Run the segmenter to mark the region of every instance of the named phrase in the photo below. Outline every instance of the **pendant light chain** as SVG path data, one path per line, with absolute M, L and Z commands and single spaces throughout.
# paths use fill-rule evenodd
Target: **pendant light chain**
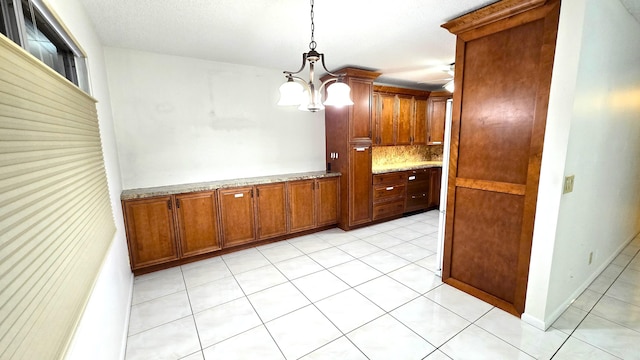
M 317 45 L 314 39 L 314 32 L 315 28 L 314 21 L 314 0 L 310 0 L 311 8 L 310 14 L 311 22 L 311 41 L 309 45 L 309 48 L 314 51 Z

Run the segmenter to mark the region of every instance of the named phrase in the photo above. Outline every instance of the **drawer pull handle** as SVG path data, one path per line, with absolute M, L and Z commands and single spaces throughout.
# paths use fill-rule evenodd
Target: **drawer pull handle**
M 234 194 L 234 198 L 240 198 L 244 197 L 244 194 L 242 193 L 237 193 L 239 194 Z
M 386 190 L 389 191 L 394 189 L 394 187 L 386 187 Z
M 363 152 L 368 148 L 366 147 L 357 147 L 354 149 L 358 152 Z
M 409 176 L 408 180 L 411 181 L 416 179 L 416 176 Z

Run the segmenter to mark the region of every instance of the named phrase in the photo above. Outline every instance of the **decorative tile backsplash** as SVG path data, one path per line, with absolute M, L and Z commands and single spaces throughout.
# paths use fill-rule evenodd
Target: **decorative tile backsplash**
M 406 163 L 406 162 L 413 163 L 428 161 L 442 161 L 443 153 L 443 145 L 409 145 L 407 146 L 374 146 L 372 150 L 372 164 L 374 168 L 378 167 L 382 167 L 386 165 Z

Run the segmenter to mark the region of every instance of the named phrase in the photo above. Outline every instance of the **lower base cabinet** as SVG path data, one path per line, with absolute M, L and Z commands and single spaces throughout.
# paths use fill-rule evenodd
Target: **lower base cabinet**
M 328 178 L 322 179 L 295 181 L 288 183 L 289 215 L 290 233 L 308 230 L 318 227 L 336 224 L 338 219 L 338 209 L 339 187 L 338 178 Z
M 205 192 L 207 193 L 183 194 L 175 196 L 175 207 L 177 218 L 178 239 L 180 244 L 181 253 L 181 257 L 192 256 L 221 249 L 217 211 L 216 192 Z
M 162 196 L 142 199 L 122 200 L 132 271 L 202 254 L 302 231 L 310 231 L 316 228 L 336 224 L 338 219 L 339 177 L 325 178 L 222 189 L 211 191 Z
M 125 225 L 132 270 L 179 259 L 174 226 L 172 196 L 166 196 L 137 200 L 125 201 L 123 205 L 125 216 Z

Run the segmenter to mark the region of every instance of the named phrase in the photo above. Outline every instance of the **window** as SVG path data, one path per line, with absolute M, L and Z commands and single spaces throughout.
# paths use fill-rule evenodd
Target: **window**
M 0 0 L 0 32 L 19 45 L 48 66 L 86 92 L 89 92 L 88 81 L 84 54 L 57 20 L 54 14 L 43 5 L 42 0 Z

